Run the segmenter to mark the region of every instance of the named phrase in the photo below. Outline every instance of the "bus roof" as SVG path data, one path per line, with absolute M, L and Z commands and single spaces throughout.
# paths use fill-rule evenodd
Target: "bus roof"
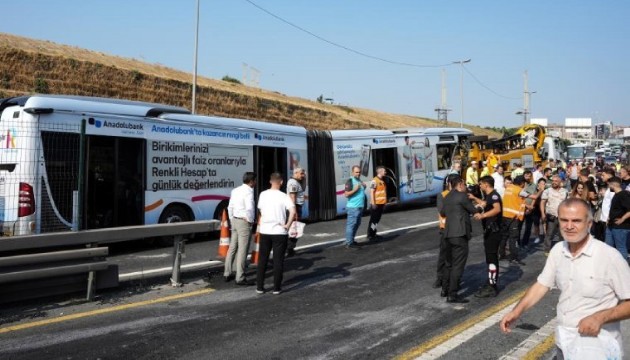
M 222 128 L 236 129 L 254 131 L 259 131 L 278 132 L 286 134 L 302 135 L 306 135 L 306 129 L 300 126 L 286 125 L 267 122 L 241 119 L 230 118 L 210 116 L 183 114 L 172 114 L 168 113 L 160 116 L 160 119 L 171 121 L 186 122 L 193 124 L 204 124 Z
M 435 135 L 449 135 L 470 136 L 474 134 L 471 130 L 464 128 L 438 127 L 434 128 L 415 128 L 411 127 L 409 128 L 400 128 L 392 129 L 393 132 L 400 134 L 405 133 L 412 134 Z
M 45 113 L 54 111 L 77 112 L 95 113 L 150 117 L 155 117 L 165 113 L 180 113 L 187 114 L 191 112 L 185 108 L 173 106 L 144 102 L 115 99 L 94 97 L 62 95 L 33 95 L 3 99 L 0 103 L 0 112 L 10 106 L 23 106 L 25 111 L 35 113 Z
M 368 129 L 360 129 L 358 130 L 330 130 L 332 138 L 360 137 L 389 136 L 399 135 L 392 132 L 388 130 Z
M 474 134 L 471 130 L 464 128 L 462 128 L 440 127 L 442 128 L 428 128 L 424 130 L 424 133 L 428 135 L 453 135 L 470 136 Z

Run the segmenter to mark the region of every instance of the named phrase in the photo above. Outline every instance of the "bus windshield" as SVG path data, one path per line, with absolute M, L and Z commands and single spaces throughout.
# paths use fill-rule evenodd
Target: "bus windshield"
M 581 159 L 584 157 L 585 149 L 584 147 L 570 147 L 566 150 L 568 150 L 568 155 L 569 159 Z

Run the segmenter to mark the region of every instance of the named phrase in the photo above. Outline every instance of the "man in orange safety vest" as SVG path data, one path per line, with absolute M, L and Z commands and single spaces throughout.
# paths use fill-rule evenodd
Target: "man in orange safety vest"
M 377 234 L 377 226 L 381 219 L 387 200 L 386 183 L 384 182 L 386 170 L 384 166 L 376 166 L 376 175 L 370 184 L 370 213 L 371 213 L 367 231 L 367 236 L 369 241 L 375 241 L 380 238 Z
M 510 254 L 509 255 L 510 264 L 521 265 L 526 265 L 520 260 L 517 247 L 517 243 L 520 237 L 521 224 L 524 218 L 525 202 L 525 198 L 529 195 L 524 191 L 525 181 L 524 176 L 520 175 L 513 178 L 513 183 L 505 188 L 504 195 L 502 199 L 503 210 L 502 215 L 502 232 L 503 236 L 499 250 L 500 258 L 505 259 L 506 244 L 508 246 Z

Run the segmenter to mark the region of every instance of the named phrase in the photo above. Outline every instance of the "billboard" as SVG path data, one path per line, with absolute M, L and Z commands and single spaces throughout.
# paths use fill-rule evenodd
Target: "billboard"
M 546 127 L 548 126 L 548 119 L 546 118 L 531 118 L 530 121 L 531 124 L 537 124 Z
M 591 127 L 592 125 L 592 119 L 590 118 L 565 118 L 565 126 L 568 127 Z
M 625 138 L 630 137 L 630 128 L 624 128 L 623 131 L 623 137 Z

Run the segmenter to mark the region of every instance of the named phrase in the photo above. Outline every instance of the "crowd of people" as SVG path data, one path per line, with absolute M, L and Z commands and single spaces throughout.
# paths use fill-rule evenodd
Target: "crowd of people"
M 243 184 L 232 190 L 227 209 L 231 232 L 230 242 L 224 266 L 224 282 L 235 280 L 236 285 L 256 285 L 256 293 L 265 294 L 265 273 L 273 250 L 273 294 L 280 294 L 282 290 L 283 268 L 285 258 L 294 256 L 298 238 L 292 226 L 301 216 L 305 198 L 305 183 L 306 173 L 303 168 L 295 168 L 286 186 L 287 192 L 282 192 L 283 178 L 279 172 L 271 174 L 269 182 L 270 188 L 260 193 L 258 201 L 254 200 L 254 189 L 256 185 L 256 173 L 246 172 L 243 176 Z M 367 230 L 368 241 L 377 241 L 382 238 L 376 232 L 387 201 L 385 177 L 386 169 L 382 166 L 376 166 L 376 175 L 369 184 L 361 180 L 361 166 L 352 166 L 352 176 L 346 180 L 344 195 L 347 199 L 346 207 L 347 211 L 345 248 L 354 250 L 362 248 L 355 240 L 365 206 L 366 194 L 369 190 L 370 218 Z M 259 261 L 255 282 L 250 281 L 244 276 L 247 263 L 247 253 L 255 224 L 256 202 L 259 214 L 257 231 L 260 236 Z
M 504 176 L 504 170 L 499 163 L 489 172 L 485 162 L 481 170 L 475 161 L 464 173 L 460 163 L 455 162 L 445 182 L 445 190 L 437 196 L 440 237 L 437 276 L 433 286 L 441 289 L 441 295 L 449 303 L 465 303 L 469 301 L 458 294 L 467 261 L 473 221 L 481 221 L 486 265 L 484 272 L 485 284 L 474 295 L 480 298 L 495 297 L 499 291 L 499 262 L 504 259 L 511 266 L 525 266 L 521 255 L 540 243 L 547 258 L 545 266 L 537 280 L 520 301 L 499 323 L 503 331 L 509 332 L 512 324 L 528 309 L 536 304 L 553 286 L 561 290 L 561 298 L 558 307 L 558 328 L 566 334 L 556 340 L 559 355 L 580 348 L 575 342 L 583 337 L 604 335 L 620 348 L 619 322 L 630 317 L 630 270 L 627 245 L 630 240 L 630 166 L 596 166 L 590 163 L 571 161 L 566 168 L 550 160 L 547 167 L 538 164 L 529 170 L 517 163 L 510 176 Z M 294 256 L 297 237 L 289 232 L 304 203 L 304 170 L 297 167 L 287 185 L 287 193 L 282 192 L 283 179 L 280 173 L 270 175 L 270 188 L 260 193 L 257 205 L 259 214 L 260 251 L 255 283 L 257 294 L 265 293 L 265 272 L 273 249 L 273 294 L 281 294 L 284 256 Z M 248 172 L 243 175 L 243 184 L 232 191 L 228 209 L 232 232 L 224 273 L 225 282 L 235 279 L 237 285 L 255 285 L 245 278 L 246 256 L 255 216 L 254 188 L 257 180 L 254 173 Z M 369 241 L 378 240 L 377 230 L 387 199 L 384 167 L 378 166 L 373 180 L 369 184 L 360 180 L 361 170 L 359 166 L 354 166 L 345 186 L 344 195 L 347 199 L 347 212 L 345 244 L 346 249 L 361 249 L 355 241 L 368 192 L 371 214 L 367 232 Z
M 503 169 L 497 163 L 492 174 L 477 177 L 478 167 L 474 162 L 465 172 L 465 178 L 461 177 L 459 171 L 454 171 L 447 177 L 446 188 L 438 197 L 437 207 L 441 232 L 440 253 L 437 266 L 437 278 L 433 286 L 442 289 L 441 294 L 450 303 L 464 303 L 469 301 L 457 295 L 465 267 L 471 230 L 471 219 L 482 221 L 484 244 L 487 267 L 486 284 L 474 294 L 477 298 L 495 297 L 498 292 L 500 259 L 508 260 L 511 266 L 525 266 L 520 257 L 523 251 L 542 242 L 546 263 L 537 280 L 514 307 L 500 322 L 500 327 L 506 334 L 522 314 L 541 300 L 551 288 L 560 289 L 560 297 L 557 308 L 556 345 L 556 358 L 600 358 L 619 359 L 623 357 L 620 322 L 630 317 L 630 260 L 628 256 L 628 243 L 630 239 L 630 166 L 596 164 L 572 161 L 565 167 L 550 161 L 547 168 L 538 164 L 529 170 L 517 163 L 510 176 L 503 176 Z

